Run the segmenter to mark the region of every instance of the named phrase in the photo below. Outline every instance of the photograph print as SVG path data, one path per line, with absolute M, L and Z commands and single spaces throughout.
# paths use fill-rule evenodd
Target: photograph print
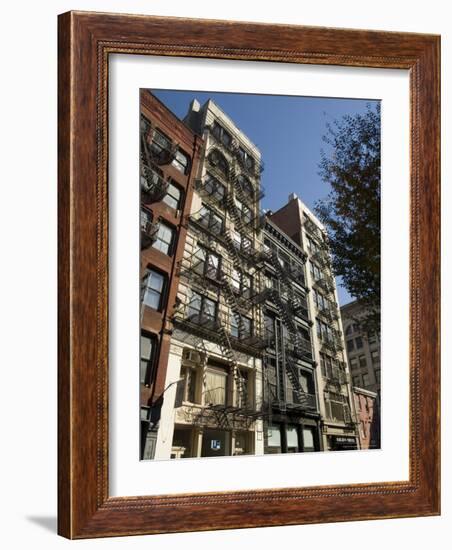
M 375 450 L 380 448 L 380 225 L 380 104 L 378 100 L 140 89 L 140 153 L 140 328 L 140 447 L 140 460 L 220 457 L 290 453 Z

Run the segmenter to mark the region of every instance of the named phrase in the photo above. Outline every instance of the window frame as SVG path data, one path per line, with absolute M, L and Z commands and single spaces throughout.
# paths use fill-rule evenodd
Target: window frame
M 147 331 L 141 329 L 140 336 L 140 384 L 150 388 L 151 376 L 155 369 L 156 364 L 156 360 L 158 356 L 158 346 L 159 344 L 157 335 Z M 150 341 L 150 352 L 149 357 L 143 357 L 142 348 L 142 340 L 144 337 Z M 142 376 L 142 361 L 146 359 L 146 365 L 145 369 L 144 376 Z
M 169 224 L 165 221 L 159 221 L 159 226 L 155 240 L 151 246 L 153 249 L 157 250 L 163 254 L 170 257 L 174 254 L 176 246 L 177 238 L 177 233 L 176 229 L 173 225 Z M 167 242 L 159 237 L 160 229 L 165 229 L 171 231 L 171 238 L 169 242 Z M 167 253 L 156 245 L 162 243 L 168 247 Z
M 143 280 L 145 280 L 144 290 L 142 300 L 142 305 L 159 312 L 163 310 L 164 303 L 166 299 L 166 296 L 168 284 L 168 275 L 165 273 L 158 270 L 153 267 L 147 267 Z M 152 274 L 162 277 L 162 286 L 160 292 L 158 292 L 154 289 L 150 288 L 148 282 Z M 149 289 L 155 293 L 159 294 L 159 303 L 157 308 L 156 308 L 145 302 L 146 295 Z
M 167 191 L 165 195 L 162 200 L 168 207 L 173 209 L 174 210 L 181 210 L 183 205 L 184 193 L 184 191 L 181 186 L 177 184 L 174 180 L 171 179 L 168 183 Z M 174 200 L 174 196 L 170 194 L 170 189 L 171 187 L 175 188 L 179 193 L 179 199 L 176 200 L 177 206 L 175 207 L 171 204 L 170 204 L 165 200 L 168 196 Z

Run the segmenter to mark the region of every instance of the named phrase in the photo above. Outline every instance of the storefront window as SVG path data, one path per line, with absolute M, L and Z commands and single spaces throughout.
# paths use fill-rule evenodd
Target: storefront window
M 310 427 L 304 427 L 303 430 L 303 449 L 305 452 L 314 451 L 315 451 L 315 449 L 314 428 Z
M 286 429 L 287 443 L 287 452 L 292 453 L 298 452 L 299 448 L 298 433 L 297 427 L 296 426 L 292 426 L 288 425 Z
M 280 427 L 277 425 L 269 425 L 267 429 L 267 444 L 266 453 L 271 454 L 277 454 L 281 453 L 281 438 Z

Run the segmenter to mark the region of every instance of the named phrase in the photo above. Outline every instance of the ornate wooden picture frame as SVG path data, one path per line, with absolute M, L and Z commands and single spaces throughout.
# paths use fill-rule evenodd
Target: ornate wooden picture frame
M 437 515 L 440 509 L 440 376 L 439 371 L 440 255 L 440 121 L 440 37 L 430 35 L 170 18 L 131 15 L 70 12 L 59 16 L 59 162 L 59 256 L 58 387 L 59 411 L 58 532 L 67 538 L 81 538 L 390 518 Z M 410 440 L 408 481 L 139 497 L 110 497 L 108 485 L 108 230 L 108 92 L 109 58 L 110 54 L 156 55 L 341 66 L 406 69 L 410 75 L 410 350 Z

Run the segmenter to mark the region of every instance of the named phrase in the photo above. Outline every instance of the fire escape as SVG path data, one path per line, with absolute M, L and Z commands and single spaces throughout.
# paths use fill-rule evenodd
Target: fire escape
M 159 166 L 172 162 L 171 154 L 163 155 L 161 151 L 158 155 L 156 149 L 150 142 L 151 126 L 141 133 L 141 194 L 142 202 L 146 204 L 157 202 L 163 199 L 167 191 L 168 183 L 162 176 L 162 172 Z
M 295 316 L 302 316 L 312 325 L 308 317 L 307 304 L 303 302 L 300 296 L 295 293 L 293 283 L 294 281 L 304 286 L 305 282 L 303 271 L 295 265 L 282 265 L 276 250 L 267 248 L 261 254 L 263 260 L 273 267 L 277 280 L 277 285 L 265 289 L 253 298 L 258 303 L 265 303 L 268 299 L 274 305 L 285 329 L 283 345 L 277 347 L 277 360 L 279 365 L 284 365 L 284 368 L 279 369 L 279 388 L 286 387 L 285 376 L 290 381 L 299 409 L 316 411 L 317 407 L 316 396 L 305 391 L 300 380 L 300 373 L 297 363 L 298 359 L 313 363 L 311 343 L 302 337 L 295 321 Z M 279 399 L 279 410 L 285 410 L 287 405 L 286 401 Z
M 340 396 L 344 399 L 343 389 L 348 383 L 345 363 L 338 359 L 338 354 L 343 350 L 342 335 L 339 329 L 339 315 L 334 293 L 335 285 L 331 273 L 332 265 L 326 235 L 311 218 L 305 215 L 304 220 L 304 227 L 312 240 L 310 255 L 311 260 L 320 270 L 313 270 L 313 288 L 319 291 L 323 297 L 323 301 L 319 301 L 316 308 L 318 318 L 328 325 L 329 329 L 325 335 L 322 330 L 319 336 L 321 347 L 321 351 L 329 357 L 329 364 L 324 373 L 326 390 Z M 344 412 L 344 419 L 347 423 L 351 421 L 349 405 L 341 405 Z M 331 407 L 338 406 L 335 402 Z
M 147 205 L 161 201 L 164 197 L 168 189 L 169 181 L 164 178 L 160 166 L 166 165 L 172 162 L 175 156 L 178 146 L 161 135 L 157 131 L 148 120 L 142 118 L 140 137 L 140 168 L 141 190 L 141 203 Z M 140 226 L 141 232 L 141 249 L 145 249 L 150 247 L 155 242 L 159 228 L 159 221 L 153 219 L 151 212 L 147 210 L 142 210 Z
M 240 422 L 248 427 L 257 419 L 268 415 L 263 403 L 250 402 L 247 389 L 236 354 L 241 353 L 261 358 L 266 344 L 263 340 L 260 311 L 255 312 L 252 329 L 245 324 L 246 315 L 256 307 L 251 300 L 251 287 L 243 283 L 243 274 L 254 276 L 257 272 L 257 264 L 260 254 L 253 244 L 255 232 L 259 230 L 258 219 L 253 213 L 262 194 L 256 194 L 246 203 L 244 194 L 240 195 L 242 204 L 253 204 L 250 209 L 247 205 L 249 216 L 238 211 L 234 198 L 237 191 L 237 173 L 232 162 L 228 170 L 221 170 L 210 153 L 206 154 L 209 177 L 195 182 L 195 189 L 202 198 L 205 205 L 229 214 L 235 229 L 243 238 L 238 242 L 224 223 L 206 213 L 205 207 L 187 217 L 187 224 L 196 236 L 197 246 L 179 262 L 178 271 L 182 281 L 186 281 L 201 299 L 200 311 L 194 311 L 190 303 L 180 304 L 175 313 L 174 323 L 190 335 L 190 343 L 198 349 L 205 348 L 204 339 L 218 344 L 222 355 L 226 358 L 234 379 L 236 393 L 234 401 L 230 398 L 228 404 L 213 404 L 199 409 L 192 423 L 203 426 L 214 418 L 216 426 L 230 429 Z M 214 266 L 207 266 L 209 251 L 218 250 L 218 243 L 228 250 L 228 257 L 221 256 L 221 262 Z M 232 272 L 241 273 L 241 280 L 234 286 L 232 282 Z M 211 150 L 226 150 L 224 145 L 216 141 Z M 214 310 L 207 311 L 204 307 L 206 300 Z M 220 309 L 221 296 L 228 311 Z M 199 254 L 199 244 L 206 252 Z M 231 329 L 234 318 L 234 333 Z

